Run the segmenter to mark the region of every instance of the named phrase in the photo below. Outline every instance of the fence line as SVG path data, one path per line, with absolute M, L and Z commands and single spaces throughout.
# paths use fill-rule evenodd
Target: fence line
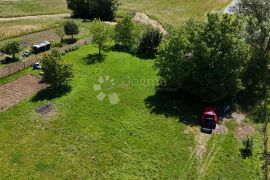
M 35 56 L 27 58 L 25 60 L 14 63 L 8 65 L 3 68 L 0 69 L 0 78 L 2 78 L 11 75 L 15 73 L 31 66 L 35 63 L 39 61 L 40 60 L 40 56 Z M 75 50 L 80 47 L 84 45 L 89 44 L 91 41 L 91 39 L 89 38 L 85 39 L 82 39 L 77 42 L 73 44 L 64 46 L 65 47 L 60 48 L 60 52 L 63 54 L 67 53 L 73 50 Z

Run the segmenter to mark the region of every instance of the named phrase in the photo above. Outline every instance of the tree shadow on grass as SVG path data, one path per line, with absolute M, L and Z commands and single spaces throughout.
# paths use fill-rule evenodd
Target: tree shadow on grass
M 179 92 L 180 91 L 174 92 L 167 92 L 157 91 L 156 94 L 145 99 L 145 103 L 146 107 L 150 109 L 152 113 L 165 115 L 167 117 L 175 117 L 179 118 L 179 122 L 181 122 L 188 125 L 195 126 L 199 125 L 200 113 L 202 108 L 202 104 L 200 100 L 185 93 Z
M 88 54 L 87 57 L 84 58 L 84 60 L 86 63 L 87 64 L 91 64 L 102 63 L 105 59 L 106 56 L 102 54 L 101 55 L 97 54 Z
M 46 100 L 51 100 L 55 98 L 60 97 L 65 95 L 71 91 L 71 86 L 64 86 L 66 87 L 59 88 L 55 88 L 49 87 L 45 89 L 38 92 L 31 100 L 33 102 L 41 101 Z
M 77 42 L 77 39 L 75 38 L 71 39 L 73 38 L 66 38 L 68 39 L 63 39 L 62 43 L 66 44 L 67 45 L 73 44 Z
M 263 105 L 264 95 L 262 90 L 248 90 L 241 92 L 237 98 L 237 103 L 243 112 L 247 112 L 250 117 L 250 120 L 251 118 L 253 122 L 258 123 L 262 123 L 264 120 L 264 110 L 265 110 Z
M 157 56 L 154 54 L 136 54 L 136 57 L 140 58 L 142 60 L 151 60 L 156 59 Z

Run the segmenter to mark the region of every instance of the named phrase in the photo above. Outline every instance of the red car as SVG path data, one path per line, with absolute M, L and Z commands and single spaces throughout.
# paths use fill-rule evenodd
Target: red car
M 204 128 L 214 129 L 216 128 L 216 124 L 218 124 L 218 118 L 216 108 L 211 107 L 207 107 L 205 108 L 204 109 L 202 115 L 201 123 L 201 127 Z

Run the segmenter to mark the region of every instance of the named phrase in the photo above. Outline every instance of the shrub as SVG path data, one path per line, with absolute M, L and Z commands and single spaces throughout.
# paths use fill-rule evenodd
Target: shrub
M 162 39 L 162 33 L 157 29 L 152 28 L 148 28 L 144 33 L 139 45 L 138 50 L 138 54 L 152 55 L 157 52 L 157 47 L 158 47 Z
M 253 140 L 250 138 L 245 138 L 247 139 L 243 140 L 243 143 L 244 147 L 242 151 L 242 155 L 245 157 L 247 157 L 252 156 L 253 144 Z

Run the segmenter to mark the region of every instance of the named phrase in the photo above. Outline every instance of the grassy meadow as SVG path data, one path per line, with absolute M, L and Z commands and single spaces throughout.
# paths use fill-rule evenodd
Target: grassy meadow
M 207 12 L 216 11 L 221 11 L 225 7 L 232 1 L 228 0 L 196 0 L 192 1 L 188 0 L 166 0 L 168 1 L 160 0 L 120 0 L 121 4 L 120 6 L 120 10 L 136 11 L 145 13 L 151 17 L 159 21 L 164 25 L 171 25 L 176 27 L 181 26 L 183 22 L 191 18 L 197 19 L 201 19 Z
M 201 19 L 208 12 L 215 10 L 222 10 L 231 0 L 205 0 L 201 1 L 175 0 L 166 1 L 160 0 L 139 0 L 135 1 L 127 0 L 120 0 L 119 10 L 117 15 L 121 16 L 129 12 L 137 12 L 135 11 L 143 12 L 149 15 L 150 17 L 159 21 L 166 27 L 170 25 L 177 27 L 190 18 Z M 49 14 L 70 13 L 67 9 L 65 0 L 58 0 L 54 1 L 50 0 L 41 0 L 37 1 L 31 0 L 14 0 L 6 1 L 0 0 L 0 17 L 7 17 Z M 7 39 L 16 38 L 24 35 L 55 28 L 62 24 L 66 20 L 62 17 L 57 15 L 53 17 L 32 18 L 28 19 L 10 20 L 0 21 L 0 42 Z M 75 20 L 79 25 L 84 33 L 88 28 L 86 27 L 87 23 L 83 23 L 79 20 Z
M 13 17 L 20 16 L 35 15 L 50 14 L 54 14 L 66 13 L 70 12 L 67 9 L 66 0 L 0 0 L 0 17 Z
M 239 151 L 243 143 L 234 137 L 235 124 L 232 120 L 228 125 L 229 131 L 228 135 L 213 135 L 209 143 L 209 151 L 203 161 L 199 162 L 196 158 L 194 152 L 196 145 L 195 134 L 187 133 L 187 129 L 198 129 L 197 122 L 198 117 L 195 110 L 198 106 L 195 101 L 183 100 L 179 104 L 182 108 L 171 110 L 175 103 L 175 99 L 170 99 L 169 93 L 163 93 L 165 97 L 157 97 L 155 83 L 158 78 L 155 71 L 152 67 L 153 60 L 143 60 L 126 53 L 113 51 L 107 48 L 104 54 L 104 60 L 94 64 L 90 64 L 96 57 L 97 49 L 90 44 L 64 56 L 65 63 L 73 64 L 74 72 L 74 78 L 71 84 L 71 91 L 61 95 L 55 94 L 49 90 L 42 91 L 36 95 L 19 103 L 8 111 L 1 113 L 0 128 L 0 179 L 14 179 L 22 177 L 53 179 L 136 179 L 142 178 L 149 179 L 216 179 L 220 177 L 227 179 L 237 179 L 240 174 L 242 179 L 259 179 L 261 175 L 260 142 L 256 145 L 255 156 L 243 160 Z M 98 92 L 93 89 L 95 84 L 100 84 L 99 77 L 114 79 L 115 86 L 105 83 L 102 90 L 107 94 L 116 93 L 120 100 L 118 104 L 114 105 L 110 104 L 108 96 L 102 102 L 97 99 Z M 35 109 L 50 102 L 53 104 L 53 111 L 48 114 L 37 114 Z M 31 73 L 31 70 L 26 70 L 18 74 L 2 79 L 0 83 L 8 82 L 25 74 Z M 256 133 L 254 137 L 259 140 L 262 134 Z

